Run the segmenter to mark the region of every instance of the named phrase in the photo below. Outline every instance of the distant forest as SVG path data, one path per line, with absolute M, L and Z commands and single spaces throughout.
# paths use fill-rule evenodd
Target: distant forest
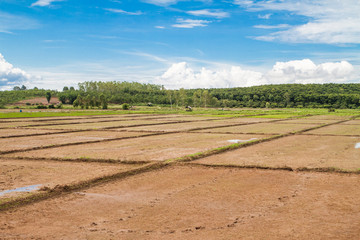
M 186 106 L 199 107 L 240 107 L 263 108 L 343 108 L 349 108 L 353 109 L 360 108 L 360 84 L 295 84 L 267 85 L 250 87 L 234 88 L 200 89 L 190 89 L 166 90 L 162 85 L 144 84 L 133 82 L 97 82 L 93 81 L 78 84 L 78 88 L 68 87 L 64 87 L 63 91 L 51 91 L 52 95 L 58 97 L 63 104 L 72 104 L 76 107 L 88 108 L 99 107 L 105 108 L 108 103 L 120 104 L 127 103 L 131 105 L 158 104 L 182 107 Z M 28 90 L 24 87 L 16 87 L 11 91 L 0 91 L 0 106 L 6 104 L 33 97 L 43 96 L 50 90 L 44 90 L 34 89 Z

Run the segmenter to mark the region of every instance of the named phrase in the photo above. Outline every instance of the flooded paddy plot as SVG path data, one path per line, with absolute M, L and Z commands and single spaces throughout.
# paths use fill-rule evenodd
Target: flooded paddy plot
M 348 124 L 335 124 L 337 125 L 333 125 L 317 129 L 307 132 L 307 134 L 318 134 L 323 135 L 321 134 L 327 135 L 325 134 L 338 135 L 348 135 L 355 136 L 353 135 L 360 136 L 360 125 L 355 125 L 357 124 L 352 125 Z
M 0 129 L 0 137 L 4 137 L 19 136 L 27 135 L 40 134 L 54 133 L 58 132 L 62 132 L 62 130 L 52 130 L 34 129 Z
M 145 133 L 131 132 L 124 132 L 116 131 L 118 132 L 104 131 L 88 131 L 84 132 L 63 133 L 51 135 L 46 135 L 26 137 L 8 138 L 0 138 L 0 151 L 19 150 L 31 148 L 63 144 L 70 143 L 75 143 L 91 141 L 98 141 L 115 138 L 121 138 L 145 135 Z
M 283 134 L 298 131 L 307 129 L 318 126 L 317 124 L 294 124 L 266 123 L 259 123 L 255 124 L 245 125 L 226 127 L 216 128 L 211 129 L 199 130 L 195 131 L 197 132 L 202 132 L 225 133 L 248 133 L 259 134 L 257 133 L 266 134 Z
M 260 166 L 277 168 L 286 166 L 294 169 L 299 168 L 334 168 L 355 171 L 360 169 L 360 150 L 355 148 L 356 144 L 360 142 L 360 137 L 324 136 L 297 135 L 282 138 L 268 142 L 266 142 L 232 151 L 204 158 L 196 161 L 198 163 L 216 165 Z
M 30 127 L 28 128 L 39 129 L 53 129 L 74 130 L 86 130 L 107 128 L 118 127 L 124 127 L 136 125 L 156 124 L 170 122 L 175 122 L 177 121 L 172 119 L 168 120 L 164 120 L 160 121 L 154 120 L 148 120 L 144 119 L 146 120 L 124 120 L 120 121 L 102 122 L 84 123 L 76 124 L 64 125 L 42 126 Z
M 174 158 L 181 157 L 186 155 L 204 151 L 233 144 L 229 140 L 239 139 L 240 140 L 250 140 L 254 138 L 264 138 L 268 136 L 264 135 L 219 134 L 189 133 L 178 133 L 176 134 L 168 134 L 130 139 L 118 140 L 80 145 L 59 147 L 48 149 L 30 151 L 5 155 L 5 156 L 39 158 L 37 157 L 50 158 L 57 158 L 76 159 L 80 158 L 103 159 L 110 159 L 122 161 L 161 161 Z
M 0 213 L 0 238 L 34 238 L 49 239 L 54 238 L 77 239 L 208 239 L 210 235 L 212 239 L 285 239 L 290 237 L 294 239 L 356 239 L 360 234 L 359 217 L 360 219 L 360 192 L 359 188 L 360 176 L 356 175 L 349 176 L 323 173 L 298 173 L 283 171 L 272 171 L 195 167 L 172 167 L 138 175 L 68 195 L 40 202 L 10 211 Z
M 22 195 L 27 192 L 22 192 L 18 191 L 10 192 L 9 191 L 20 188 L 25 188 L 31 186 L 35 186 L 40 185 L 40 188 L 45 187 L 53 188 L 57 185 L 70 185 L 79 182 L 89 180 L 95 178 L 113 174 L 123 171 L 129 170 L 141 166 L 140 164 L 130 164 L 132 165 L 116 164 L 91 163 L 75 162 L 45 161 L 28 161 L 22 160 L 0 159 L 0 200 L 4 201 L 5 198 L 10 198 Z

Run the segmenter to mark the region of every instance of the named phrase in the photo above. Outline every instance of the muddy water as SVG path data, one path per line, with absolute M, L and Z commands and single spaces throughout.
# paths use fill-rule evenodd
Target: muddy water
M 2 191 L 0 192 L 0 196 L 10 193 L 17 192 L 29 192 L 38 190 L 40 188 L 41 184 L 37 185 L 34 185 L 23 187 L 18 188 L 9 190 Z
M 252 138 L 247 140 L 242 140 L 238 139 L 228 140 L 229 143 L 241 143 L 250 141 L 258 139 L 256 138 Z

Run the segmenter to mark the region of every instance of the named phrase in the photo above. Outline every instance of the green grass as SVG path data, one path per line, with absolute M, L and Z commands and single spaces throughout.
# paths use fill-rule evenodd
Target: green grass
M 0 112 L 0 118 L 47 117 L 78 116 L 105 115 L 137 114 L 172 114 L 195 115 L 207 117 L 220 117 L 224 118 L 233 117 L 243 117 L 245 116 L 261 118 L 279 118 L 302 117 L 309 115 L 326 115 L 349 116 L 356 116 L 360 115 L 360 109 L 338 109 L 334 112 L 329 113 L 327 109 L 310 109 L 306 108 L 300 109 L 291 108 L 277 109 L 262 109 L 258 108 L 256 109 L 244 108 L 240 109 L 238 108 L 222 110 L 221 108 L 194 108 L 193 112 L 188 112 L 183 108 L 173 108 L 161 106 L 155 106 L 151 107 L 143 106 L 135 106 L 135 110 L 121 110 L 114 108 L 120 105 L 116 105 L 107 110 L 89 109 L 84 110 L 67 108 L 60 110 L 57 109 L 53 110 L 43 110 L 23 109 L 23 111 L 15 110 L 11 112 L 7 110 Z

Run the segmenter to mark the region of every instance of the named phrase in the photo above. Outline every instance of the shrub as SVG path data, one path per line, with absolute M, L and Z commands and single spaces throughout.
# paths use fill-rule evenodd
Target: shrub
M 40 109 L 47 109 L 47 106 L 43 105 L 39 105 L 35 108 Z
M 125 110 L 129 110 L 130 107 L 129 104 L 125 103 L 122 104 L 122 109 Z

